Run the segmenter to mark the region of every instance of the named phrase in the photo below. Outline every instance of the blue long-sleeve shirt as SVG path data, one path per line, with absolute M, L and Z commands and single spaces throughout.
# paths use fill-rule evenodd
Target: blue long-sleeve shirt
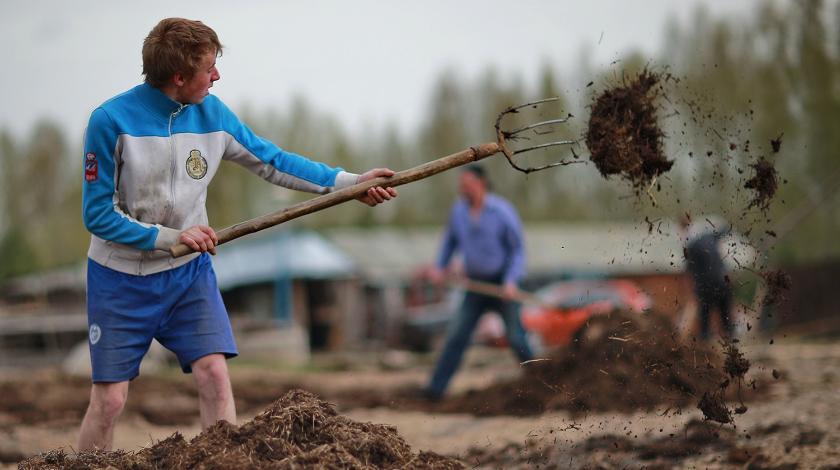
M 515 209 L 508 201 L 494 194 L 487 194 L 481 212 L 477 218 L 471 218 L 468 201 L 460 199 L 454 204 L 444 236 L 437 263 L 439 268 L 445 268 L 456 251 L 462 254 L 467 276 L 474 279 L 497 282 L 518 282 L 524 274 L 525 264 L 525 256 L 521 222 Z

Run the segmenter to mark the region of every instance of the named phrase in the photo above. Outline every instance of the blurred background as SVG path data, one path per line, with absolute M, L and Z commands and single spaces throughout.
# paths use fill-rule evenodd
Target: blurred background
M 674 288 L 659 302 L 677 317 L 691 297 L 682 277 L 682 250 L 672 221 L 682 213 L 723 217 L 742 234 L 751 254 L 746 262 L 732 252 L 733 270 L 740 269 L 739 302 L 752 306 L 761 271 L 782 266 L 795 277 L 790 302 L 805 299 L 791 319 L 829 321 L 838 302 L 827 294 L 838 271 L 840 208 L 837 203 L 840 102 L 840 3 L 824 1 L 649 1 L 641 2 L 464 1 L 460 2 L 162 2 L 3 2 L 0 6 L 1 63 L 0 94 L 0 309 L 6 318 L 4 344 L 61 350 L 85 336 L 83 268 L 89 237 L 80 220 L 82 138 L 88 115 L 99 103 L 141 82 L 141 44 L 158 20 L 172 15 L 201 20 L 216 30 L 226 48 L 218 63 L 222 78 L 212 90 L 257 132 L 286 149 L 356 172 L 378 166 L 405 169 L 495 138 L 492 123 L 506 106 L 548 96 L 560 96 L 555 114 L 576 116 L 560 133 L 574 139 L 585 133 L 589 104 L 597 94 L 645 68 L 672 75 L 660 114 L 667 154 L 676 163 L 650 195 L 638 195 L 627 182 L 603 179 L 591 163 L 526 175 L 511 170 L 501 157 L 487 162 L 495 190 L 514 202 L 525 222 L 530 266 L 526 287 L 534 289 L 556 280 L 582 277 L 656 279 L 648 294 Z M 229 310 L 244 325 L 264 320 L 297 327 L 310 348 L 398 341 L 398 321 L 415 305 L 428 303 L 415 281 L 433 259 L 456 191 L 456 171 L 402 187 L 399 199 L 372 210 L 350 202 L 223 247 L 214 261 Z M 212 225 L 218 229 L 309 198 L 261 183 L 240 167 L 225 162 L 212 184 L 207 204 Z M 742 186 L 761 155 L 771 160 L 780 176 L 779 190 L 766 212 L 748 207 L 752 194 Z M 47 330 L 48 339 L 19 339 Z M 781 152 L 773 153 L 770 142 L 781 137 Z

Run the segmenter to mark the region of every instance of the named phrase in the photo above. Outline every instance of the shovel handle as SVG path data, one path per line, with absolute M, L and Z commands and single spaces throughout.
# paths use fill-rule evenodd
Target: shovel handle
M 496 284 L 473 280 L 474 279 L 462 279 L 452 282 L 456 285 L 468 291 L 490 296 L 506 300 L 511 300 L 525 304 L 530 304 L 543 307 L 551 307 L 542 299 L 526 291 L 519 290 L 514 297 L 510 297 L 505 294 L 502 286 Z

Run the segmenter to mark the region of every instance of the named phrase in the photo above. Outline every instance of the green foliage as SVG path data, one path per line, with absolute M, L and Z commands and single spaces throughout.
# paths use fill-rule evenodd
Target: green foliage
M 7 133 L 0 134 L 0 177 L 3 183 L 2 199 L 0 199 L 0 257 L 0 279 L 37 270 L 76 262 L 84 256 L 88 238 L 81 221 L 81 158 L 75 160 L 71 155 L 72 151 L 56 124 L 42 121 L 36 125 L 32 133 L 25 143 L 20 143 Z
M 10 227 L 5 232 L 0 242 L 0 254 L 1 252 L 4 260 L 0 264 L 0 279 L 4 279 L 13 276 L 25 274 L 29 272 L 34 271 L 37 267 L 33 261 L 35 258 L 35 253 L 22 230 L 14 227 Z

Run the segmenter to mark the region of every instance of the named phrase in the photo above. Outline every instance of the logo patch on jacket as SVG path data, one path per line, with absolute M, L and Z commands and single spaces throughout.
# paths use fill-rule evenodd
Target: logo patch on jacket
M 199 150 L 194 149 L 190 151 L 189 156 L 186 161 L 186 170 L 189 176 L 195 179 L 201 179 L 206 175 L 208 167 L 206 159 L 201 154 Z
M 95 182 L 98 178 L 98 164 L 96 155 L 92 152 L 86 153 L 85 162 L 85 180 L 88 182 Z

